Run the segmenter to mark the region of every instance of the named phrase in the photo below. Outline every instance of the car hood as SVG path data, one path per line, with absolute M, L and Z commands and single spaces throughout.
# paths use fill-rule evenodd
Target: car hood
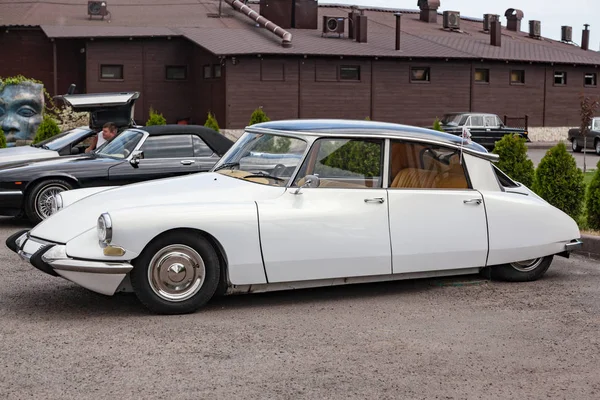
M 238 203 L 259 201 L 279 197 L 285 192 L 285 188 L 260 184 L 234 178 L 217 173 L 199 173 L 175 178 L 169 178 L 118 187 L 85 197 L 38 224 L 30 233 L 33 236 L 53 242 L 64 243 L 85 232 L 96 227 L 98 217 L 105 212 L 149 206 L 175 207 L 187 203 L 213 203 L 234 202 Z M 163 217 L 168 218 L 168 214 Z
M 0 149 L 0 166 L 3 166 L 12 163 L 32 160 L 59 157 L 58 151 L 48 150 L 31 146 L 18 146 L 20 147 L 15 147 Z

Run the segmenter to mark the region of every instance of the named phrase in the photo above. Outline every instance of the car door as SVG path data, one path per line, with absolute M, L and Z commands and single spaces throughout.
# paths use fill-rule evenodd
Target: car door
M 324 138 L 316 141 L 295 180 L 293 188 L 288 189 L 285 194 L 274 200 L 258 202 L 261 245 L 268 282 L 285 282 L 391 274 L 391 258 L 386 190 L 382 188 L 383 154 L 383 140 L 357 140 Z M 306 180 L 306 175 L 318 175 L 320 186 L 312 188 L 306 187 L 298 189 Z
M 194 156 L 193 142 L 191 134 L 165 134 L 167 135 L 148 136 L 139 149 L 144 152 L 144 158 L 140 160 L 137 168 L 135 168 L 128 162 L 124 162 L 110 169 L 109 174 L 110 180 L 116 185 L 120 185 L 155 179 L 171 177 L 198 172 L 199 168 L 198 158 Z
M 467 126 L 471 134 L 472 140 L 484 146 L 487 146 L 494 143 L 493 137 L 490 137 L 490 132 L 487 131 L 485 126 L 484 115 L 471 115 L 467 122 Z
M 426 144 L 397 141 L 393 140 L 391 144 L 390 165 L 390 182 L 388 190 L 393 271 L 394 274 L 440 270 L 449 270 L 485 266 L 488 249 L 487 226 L 485 210 L 482 195 L 471 188 L 460 151 Z

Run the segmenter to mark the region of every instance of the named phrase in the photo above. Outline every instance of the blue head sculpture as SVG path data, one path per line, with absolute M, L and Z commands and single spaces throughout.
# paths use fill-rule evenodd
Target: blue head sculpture
M 33 140 L 37 130 L 43 118 L 44 102 L 44 92 L 42 84 L 27 81 L 14 84 L 9 84 L 3 85 L 0 80 L 0 128 L 4 133 L 8 147 L 14 146 L 18 140 Z

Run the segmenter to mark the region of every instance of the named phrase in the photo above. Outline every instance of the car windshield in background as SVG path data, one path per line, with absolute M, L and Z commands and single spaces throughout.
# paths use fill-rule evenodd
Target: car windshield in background
M 126 130 L 111 141 L 105 144 L 97 151 L 94 153 L 102 157 L 108 157 L 122 159 L 127 158 L 136 147 L 142 138 L 144 133 L 134 130 Z
M 76 137 L 82 136 L 91 131 L 85 128 L 76 128 L 60 133 L 60 134 L 33 145 L 34 147 L 41 148 L 49 150 L 58 151 L 74 141 L 76 141 Z
M 444 116 L 441 121 L 440 121 L 442 125 L 451 125 L 456 126 L 460 125 L 463 115 L 461 114 L 446 114 L 448 115 L 444 115 Z
M 214 171 L 231 177 L 274 186 L 286 186 L 303 157 L 308 144 L 303 140 L 291 137 L 266 134 L 247 134 L 238 141 L 227 155 L 215 166 Z

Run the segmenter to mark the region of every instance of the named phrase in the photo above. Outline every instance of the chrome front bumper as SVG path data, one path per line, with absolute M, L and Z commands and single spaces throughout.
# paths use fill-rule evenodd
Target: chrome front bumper
M 13 239 L 11 244 L 7 240 L 7 246 L 17 253 L 22 259 L 29 262 L 39 270 L 53 276 L 60 276 L 95 292 L 107 295 L 113 295 L 126 276 L 134 268 L 131 264 L 124 262 L 109 262 L 75 259 L 68 256 L 66 252 L 66 245 L 48 242 L 38 238 L 31 237 L 28 231 Z
M 570 253 L 571 252 L 578 250 L 579 250 L 583 247 L 583 243 L 580 239 L 576 239 L 566 244 L 565 247 L 565 251 Z

